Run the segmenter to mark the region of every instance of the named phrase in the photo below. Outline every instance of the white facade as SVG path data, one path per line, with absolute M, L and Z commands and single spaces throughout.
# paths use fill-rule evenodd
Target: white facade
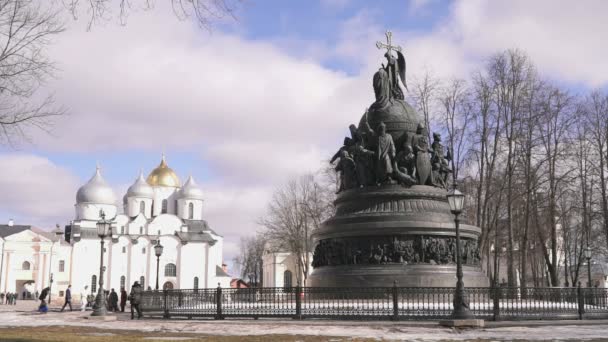
M 22 300 L 25 292 L 27 297 L 35 297 L 35 293 L 40 293 L 43 288 L 50 286 L 52 296 L 58 297 L 63 295 L 69 283 L 71 248 L 62 238 L 62 232 L 57 230 L 53 232 L 44 232 L 33 229 L 29 226 L 15 225 L 11 222 L 7 225 L 0 225 L 0 293 L 17 293 Z M 51 286 L 51 278 L 53 282 Z
M 109 289 L 129 288 L 136 280 L 146 288 L 155 288 L 157 283 L 159 288 L 193 288 L 216 287 L 219 282 L 224 287 L 229 287 L 230 277 L 221 272 L 223 238 L 208 227 L 202 217 L 203 193 L 190 176 L 182 188 L 176 175 L 167 165 L 163 156 L 160 166 L 152 171 L 145 181 L 141 173 L 123 198 L 123 214 L 111 216 L 118 211 L 115 204 L 108 204 L 115 200 L 110 188 L 103 179 L 98 168 L 92 179 L 78 191 L 76 207 L 76 217 L 70 228 L 70 242 L 73 247 L 72 254 L 73 271 L 70 278 L 74 288 L 81 289 L 87 284 L 91 293 L 97 289 L 100 261 L 100 240 L 96 232 L 96 226 L 102 209 L 107 219 L 111 217 L 113 233 L 112 238 L 105 241 L 104 264 L 106 268 L 104 275 L 104 288 Z M 163 252 L 158 260 L 159 278 L 157 282 L 157 258 L 153 249 L 158 240 L 163 247 Z
M 299 268 L 296 257 L 291 253 L 283 251 L 282 249 L 271 246 L 271 244 L 267 244 L 263 256 L 263 279 L 262 279 L 264 287 L 295 287 L 297 283 Z M 310 263 L 308 267 L 308 276 L 312 271 L 312 266 Z M 312 253 L 309 253 L 309 262 L 312 263 Z M 305 286 L 305 284 L 300 285 Z

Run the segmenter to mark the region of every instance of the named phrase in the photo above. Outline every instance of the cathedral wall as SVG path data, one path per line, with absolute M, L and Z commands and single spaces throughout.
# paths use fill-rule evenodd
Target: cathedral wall
M 196 242 L 198 243 L 189 243 L 183 246 L 181 250 L 182 269 L 179 273 L 180 277 L 180 284 L 182 288 L 190 289 L 194 288 L 194 278 L 198 276 L 198 288 L 205 288 L 205 265 L 208 261 L 205 257 L 205 243 Z
M 177 214 L 181 219 L 185 219 L 202 220 L 203 205 L 203 201 L 199 200 L 196 200 L 180 198 L 178 201 L 178 209 Z M 193 205 L 193 215 L 190 219 L 190 213 L 189 206 L 191 202 Z
M 139 216 L 137 218 L 129 223 L 128 224 L 126 228 L 127 234 L 134 235 L 143 235 L 148 234 L 147 231 L 147 222 L 143 217 Z
M 119 291 L 121 287 L 121 278 L 124 277 L 124 283 L 125 289 L 129 290 L 128 275 L 128 271 L 130 242 L 127 237 L 121 236 L 116 243 L 112 243 L 111 250 L 111 263 L 108 269 L 110 280 L 108 284 L 108 289 L 114 288 L 116 292 Z
M 143 237 L 139 237 L 136 244 L 133 244 L 131 252 L 131 267 L 130 274 L 131 284 L 135 281 L 139 282 L 141 277 L 144 276 L 144 283 L 143 285 L 144 289 L 151 285 L 150 281 L 149 266 L 149 261 L 150 245 L 149 240 Z
M 148 198 L 134 197 L 129 197 L 127 200 L 127 207 L 126 214 L 130 217 L 134 217 L 141 213 L 141 203 L 144 202 L 144 214 L 146 218 L 152 218 L 152 210 L 153 200 Z
M 77 220 L 92 220 L 96 221 L 100 220 L 100 210 L 103 210 L 106 216 L 106 219 L 111 219 L 117 215 L 117 206 L 113 205 L 103 204 L 81 203 L 75 206 Z
M 162 214 L 162 206 L 163 200 L 167 200 L 167 213 L 172 214 L 176 214 L 177 210 L 176 209 L 177 192 L 178 188 L 159 186 L 153 187 L 154 193 L 154 198 L 152 210 L 152 216 L 157 216 Z
M 81 240 L 73 244 L 72 271 L 72 284 L 75 291 L 82 291 L 85 285 L 88 285 L 88 292 L 92 294 L 92 278 L 94 275 L 97 280 L 95 284 L 95 288 L 98 288 L 98 281 L 100 266 L 100 239 L 81 239 Z M 107 286 L 108 272 L 104 272 L 104 287 Z M 104 253 L 104 265 L 108 265 L 108 253 Z M 104 246 L 108 252 L 109 250 L 107 240 Z
M 168 214 L 164 214 L 154 218 L 148 225 L 148 234 L 153 235 L 158 235 L 159 230 L 161 235 L 174 235 L 175 232 L 180 230 L 183 223 L 179 218 L 173 215 Z M 161 242 L 162 245 L 162 239 Z

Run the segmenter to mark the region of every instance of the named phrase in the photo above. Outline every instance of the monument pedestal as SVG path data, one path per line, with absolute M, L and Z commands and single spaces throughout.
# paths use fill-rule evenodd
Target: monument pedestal
M 438 187 L 417 185 L 407 188 L 400 185 L 382 185 L 347 190 L 340 193 L 335 201 L 336 215 L 326 221 L 320 229 L 313 234 L 315 246 L 313 257 L 313 270 L 306 285 L 316 287 L 389 287 L 396 281 L 399 287 L 454 287 L 456 283 L 456 255 L 454 218 L 450 211 L 446 196 L 446 190 Z M 481 270 L 477 240 L 480 234 L 480 228 L 461 223 L 461 252 L 463 260 L 464 284 L 468 287 L 489 287 L 489 280 Z

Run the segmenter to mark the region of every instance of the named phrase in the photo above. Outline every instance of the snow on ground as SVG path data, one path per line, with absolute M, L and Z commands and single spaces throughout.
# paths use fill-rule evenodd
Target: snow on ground
M 603 321 L 598 325 L 575 325 L 577 321 L 572 321 L 570 326 L 559 322 L 549 326 L 529 326 L 488 328 L 476 330 L 456 330 L 437 326 L 436 322 L 379 322 L 313 320 L 295 321 L 287 319 L 234 320 L 215 321 L 211 320 L 162 320 L 158 319 L 130 320 L 129 313 L 117 314 L 118 321 L 91 321 L 84 318 L 91 312 L 82 313 L 78 311 L 61 313 L 52 311 L 46 314 L 37 314 L 32 311 L 36 303 L 31 302 L 28 307 L 25 303 L 14 309 L 0 305 L 0 328 L 12 326 L 74 326 L 93 327 L 101 329 L 132 330 L 150 332 L 168 332 L 197 333 L 215 335 L 250 336 L 273 334 L 281 334 L 370 338 L 393 340 L 423 341 L 480 339 L 497 340 L 532 340 L 603 339 L 608 335 L 608 322 Z M 23 311 L 11 311 L 17 309 Z

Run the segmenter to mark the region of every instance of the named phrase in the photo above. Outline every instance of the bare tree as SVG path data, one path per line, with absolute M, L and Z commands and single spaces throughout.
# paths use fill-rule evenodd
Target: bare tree
M 156 0 L 88 0 L 84 1 L 78 0 L 62 0 L 65 6 L 76 21 L 79 17 L 79 13 L 84 10 L 88 16 L 88 23 L 87 27 L 89 30 L 95 25 L 117 16 L 121 24 L 126 24 L 129 14 L 138 9 L 145 10 L 150 10 L 154 9 Z M 214 21 L 228 16 L 234 18 L 236 9 L 242 0 L 170 0 L 171 7 L 176 17 L 180 20 L 194 19 L 200 27 L 209 29 Z
M 263 286 L 263 257 L 266 241 L 264 234 L 257 234 L 253 236 L 241 237 L 239 245 L 240 250 L 240 254 L 234 258 L 234 262 L 239 268 L 241 277 L 249 280 L 250 286 L 261 287 Z
M 59 11 L 51 6 L 41 5 L 39 1 L 25 0 L 0 0 L 0 144 L 12 144 L 20 139 L 27 138 L 28 129 L 32 127 L 45 130 L 49 129 L 56 117 L 64 114 L 64 110 L 55 106 L 53 96 L 43 97 L 39 92 L 40 87 L 45 81 L 54 76 L 55 68 L 53 63 L 49 60 L 45 50 L 52 42 L 53 37 L 65 30 L 63 26 L 57 19 Z
M 294 256 L 298 269 L 296 273 L 298 282 L 305 285 L 309 273 L 310 255 L 312 251 L 311 234 L 320 227 L 322 222 L 332 214 L 333 210 L 332 204 L 328 202 L 327 187 L 323 186 L 313 174 L 308 174 L 292 179 L 282 186 L 276 189 L 270 202 L 266 213 L 258 222 L 266 229 L 265 233 L 270 243 L 278 245 Z
M 489 71 L 495 90 L 495 100 L 497 112 L 502 116 L 504 121 L 503 138 L 504 142 L 507 146 L 505 168 L 505 174 L 507 185 L 506 203 L 508 238 L 508 253 L 507 257 L 508 279 L 509 286 L 514 287 L 516 282 L 515 265 L 515 237 L 513 224 L 514 220 L 513 214 L 514 192 L 515 154 L 518 135 L 518 122 L 521 118 L 521 106 L 529 83 L 530 75 L 534 73 L 534 68 L 525 54 L 517 50 L 510 50 L 497 54 L 493 57 Z
M 453 182 L 455 184 L 458 178 L 459 171 L 469 156 L 470 151 L 468 146 L 470 142 L 468 135 L 472 118 L 473 107 L 471 101 L 470 94 L 465 81 L 460 79 L 452 79 L 446 86 L 442 88 L 439 97 L 443 110 L 441 114 L 443 123 L 448 135 L 448 143 L 451 155 L 451 163 Z
M 546 227 L 549 231 L 550 237 L 546 237 L 542 228 L 538 230 L 542 249 L 548 269 L 552 286 L 559 286 L 558 268 L 559 264 L 558 255 L 559 244 L 558 239 L 558 223 L 557 218 L 561 216 L 558 207 L 560 189 L 573 170 L 566 162 L 569 132 L 573 122 L 572 107 L 572 99 L 570 95 L 555 87 L 546 87 L 543 96 L 543 108 L 541 113 L 542 117 L 538 122 L 539 133 L 543 154 L 546 161 L 546 168 L 543 173 L 546 178 L 547 198 Z M 568 222 L 560 222 L 562 227 Z
M 431 141 L 430 136 L 430 127 L 433 114 L 433 108 L 437 98 L 440 87 L 440 82 L 431 72 L 427 70 L 421 79 L 414 79 L 412 89 L 410 96 L 414 103 L 415 103 L 418 110 L 423 116 L 423 122 L 426 128 L 429 141 Z
M 583 109 L 585 114 L 591 146 L 593 153 L 593 158 L 597 175 L 599 179 L 600 203 L 603 232 L 608 247 L 608 182 L 607 178 L 608 158 L 608 95 L 596 90 L 591 93 L 584 102 Z

